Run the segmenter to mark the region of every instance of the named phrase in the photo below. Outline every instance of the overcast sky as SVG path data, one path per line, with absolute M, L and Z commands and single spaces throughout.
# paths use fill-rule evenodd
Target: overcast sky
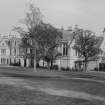
M 49 23 L 57 27 L 65 26 L 63 27 L 66 28 L 69 26 L 73 26 L 76 24 L 81 27 L 85 29 L 89 29 L 97 33 L 97 34 L 101 34 L 102 29 L 105 27 L 105 0 L 32 0 L 35 1 L 35 5 L 40 8 L 44 16 L 44 20 Z M 13 26 L 15 26 L 18 24 L 18 20 L 24 17 L 26 9 L 26 1 L 30 1 L 28 0 L 0 0 L 0 32 L 1 34 L 5 34 L 9 33 Z

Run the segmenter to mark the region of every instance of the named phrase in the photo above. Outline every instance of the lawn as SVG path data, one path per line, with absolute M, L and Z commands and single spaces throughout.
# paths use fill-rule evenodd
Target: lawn
M 105 103 L 100 102 L 96 101 L 89 101 L 81 99 L 71 98 L 63 97 L 59 96 L 49 95 L 44 92 L 42 92 L 34 90 L 29 90 L 21 87 L 17 87 L 8 85 L 2 85 L 4 84 L 0 85 L 0 105 L 105 105 Z
M 20 72 L 15 69 L 12 68 L 12 70 L 8 70 L 4 68 L 0 72 L 1 76 L 0 79 L 0 105 L 105 105 L 105 89 L 104 76 L 105 74 L 102 74 L 102 77 L 100 72 L 99 76 L 98 73 L 72 73 L 66 72 L 68 73 L 58 72 L 54 72 L 56 73 L 50 72 L 38 72 L 20 71 Z M 76 78 L 82 78 L 80 79 L 74 79 Z M 102 80 L 104 82 L 98 82 Z M 90 80 L 85 80 L 85 79 L 89 79 Z M 95 80 L 97 81 L 92 81 Z

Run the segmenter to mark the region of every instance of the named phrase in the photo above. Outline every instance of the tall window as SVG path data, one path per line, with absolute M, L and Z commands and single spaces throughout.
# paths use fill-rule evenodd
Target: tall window
M 27 53 L 30 54 L 30 48 L 27 48 Z
M 31 48 L 30 51 L 31 55 L 33 52 L 33 50 Z
M 77 57 L 81 55 L 76 49 L 75 51 L 75 56 L 77 56 Z
M 1 49 L 1 55 L 6 55 L 6 49 Z
M 16 47 L 16 40 L 14 42 Z
M 14 55 L 16 55 L 16 49 L 14 47 Z
M 67 43 L 63 43 L 63 56 L 67 56 L 68 54 L 68 47 Z
M 75 55 L 78 56 L 78 52 L 79 51 L 75 50 Z

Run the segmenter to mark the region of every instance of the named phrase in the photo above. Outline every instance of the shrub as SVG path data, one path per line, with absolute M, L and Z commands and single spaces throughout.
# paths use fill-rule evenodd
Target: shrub
M 51 69 L 56 70 L 60 69 L 59 68 L 58 65 L 53 65 L 53 67 L 51 67 Z
M 96 71 L 100 70 L 96 67 L 93 69 Z
M 69 71 L 70 71 L 72 70 L 68 67 L 64 70 Z
M 63 67 L 61 67 L 61 71 L 65 71 L 65 68 Z
M 20 66 L 20 63 L 12 63 L 9 65 L 16 66 Z
M 40 66 L 37 68 L 42 69 L 48 69 L 48 67 Z
M 61 67 L 61 71 L 71 71 L 71 70 L 68 66 L 67 68 Z

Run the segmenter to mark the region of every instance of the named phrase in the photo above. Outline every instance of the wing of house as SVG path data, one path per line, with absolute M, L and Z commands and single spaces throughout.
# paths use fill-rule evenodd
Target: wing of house
M 8 44 L 8 38 L 6 37 L 1 37 L 0 35 L 0 64 L 9 64 L 9 60 L 10 56 L 9 58 L 10 52 L 10 50 Z
M 100 64 L 102 63 L 105 64 L 105 37 L 103 36 L 99 36 L 101 37 L 97 37 L 97 42 L 96 47 L 100 48 L 101 50 L 98 56 L 97 55 L 97 60 L 95 57 L 91 58 L 91 60 L 88 65 L 88 70 L 90 70 L 96 68 L 100 68 Z
M 73 44 L 74 46 L 75 40 L 73 34 L 73 32 L 71 31 L 66 30 L 62 30 L 63 34 L 63 38 L 61 44 L 59 48 L 59 50 L 62 54 L 62 56 L 57 60 L 57 64 L 61 67 L 68 68 L 66 67 L 72 68 L 76 67 L 76 63 L 77 61 L 81 61 L 81 60 L 78 56 L 78 52 L 75 52 L 77 51 L 73 49 Z M 97 42 L 96 47 L 100 48 L 102 51 L 103 52 L 99 53 L 98 57 L 100 58 L 96 59 L 94 58 L 96 57 L 91 58 L 90 62 L 88 66 L 88 70 L 89 70 L 93 69 L 97 67 L 99 68 L 100 63 L 104 62 L 105 64 L 105 36 L 99 36 L 101 37 L 97 37 Z
M 57 58 L 56 62 L 59 66 L 61 68 L 69 68 L 67 67 L 71 68 L 74 68 L 75 66 L 75 62 L 78 58 L 78 54 L 73 48 L 73 46 L 75 42 L 74 35 L 72 30 L 62 30 L 63 36 L 63 38 L 61 42 L 59 48 L 58 46 L 58 50 L 62 55 L 58 60 Z

